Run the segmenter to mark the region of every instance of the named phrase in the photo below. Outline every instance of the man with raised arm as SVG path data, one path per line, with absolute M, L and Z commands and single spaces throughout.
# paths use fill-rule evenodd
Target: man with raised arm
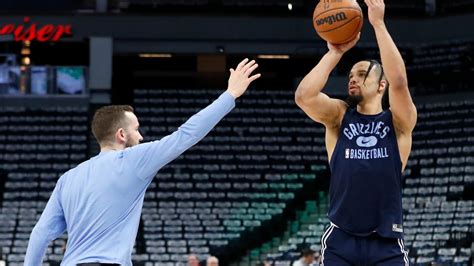
M 60 177 L 52 194 L 40 218 L 31 234 L 24 262 L 25 266 L 41 266 L 48 244 L 65 231 L 69 232 L 65 254 L 61 265 L 132 265 L 131 256 L 136 237 L 146 190 L 159 170 L 206 136 L 222 118 L 234 108 L 236 99 L 246 91 L 250 83 L 260 77 L 260 74 L 250 75 L 258 66 L 255 62 L 245 59 L 235 69 L 230 69 L 231 74 L 228 83 L 228 89 L 214 102 L 190 118 L 173 133 L 159 140 L 141 144 L 142 138 L 139 132 L 139 123 L 131 106 L 108 106 L 100 108 L 95 114 L 92 123 L 92 131 L 102 149 L 99 154 L 70 170 Z

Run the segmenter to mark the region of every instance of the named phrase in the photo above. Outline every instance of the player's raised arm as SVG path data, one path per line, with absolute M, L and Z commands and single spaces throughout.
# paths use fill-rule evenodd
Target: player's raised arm
M 355 39 L 350 42 L 345 44 L 335 45 L 328 43 L 329 50 L 320 61 L 304 78 L 300 83 L 295 94 L 295 100 L 297 104 L 309 117 L 318 122 L 322 123 L 327 127 L 333 127 L 339 124 L 346 108 L 346 104 L 342 100 L 332 99 L 325 94 L 321 92 L 325 86 L 331 72 L 339 62 L 345 52 L 354 47 L 360 36 L 359 34 Z
M 412 100 L 408 87 L 408 83 L 405 65 L 402 57 L 387 29 L 384 21 L 385 5 L 383 0 L 364 0 L 368 7 L 368 12 L 369 20 L 375 31 L 377 41 L 380 51 L 382 64 L 384 67 L 384 73 L 390 85 L 389 93 L 390 105 L 394 120 L 394 123 L 398 130 L 405 133 L 411 133 L 415 126 L 417 117 L 417 112 Z

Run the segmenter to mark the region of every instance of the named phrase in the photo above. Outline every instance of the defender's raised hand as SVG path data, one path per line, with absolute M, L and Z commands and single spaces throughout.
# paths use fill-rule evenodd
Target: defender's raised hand
M 367 3 L 368 9 L 368 14 L 369 20 L 373 27 L 384 23 L 384 19 L 385 7 L 384 0 L 365 0 L 366 5 Z
M 249 61 L 247 58 L 240 62 L 234 71 L 231 67 L 230 72 L 230 76 L 228 82 L 228 87 L 227 91 L 235 98 L 240 97 L 247 89 L 251 82 L 259 78 L 262 74 L 257 74 L 250 76 L 254 70 L 259 66 L 256 64 L 255 60 Z

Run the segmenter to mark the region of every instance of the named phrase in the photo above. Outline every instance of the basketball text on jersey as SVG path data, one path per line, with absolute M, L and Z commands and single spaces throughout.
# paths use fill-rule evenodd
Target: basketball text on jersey
M 350 128 L 344 128 L 343 131 L 344 135 L 350 140 L 351 140 L 356 136 L 365 135 L 370 134 L 377 135 L 382 139 L 385 137 L 390 130 L 390 127 L 386 126 L 385 126 L 384 122 L 380 121 L 378 122 L 372 122 L 367 124 L 357 123 L 351 123 L 347 126 Z
M 364 160 L 373 159 L 388 158 L 389 156 L 387 150 L 387 148 L 380 148 L 367 150 L 363 149 L 349 149 L 349 148 L 345 150 L 345 158 L 348 159 L 366 159 Z
M 376 146 L 378 142 L 378 138 L 382 139 L 385 138 L 390 130 L 390 127 L 385 125 L 383 121 L 373 122 L 365 124 L 359 123 L 349 123 L 348 126 L 343 129 L 343 133 L 350 141 L 355 139 L 357 146 L 362 147 L 359 149 L 351 149 L 349 148 L 345 149 L 345 159 L 361 159 L 365 160 L 385 158 L 389 158 L 388 152 L 386 147 L 370 148 Z

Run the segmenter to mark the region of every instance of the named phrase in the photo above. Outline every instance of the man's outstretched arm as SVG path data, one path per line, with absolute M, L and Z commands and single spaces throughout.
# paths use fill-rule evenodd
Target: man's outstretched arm
M 254 60 L 250 61 L 245 59 L 234 69 L 230 69 L 230 75 L 228 83 L 228 89 L 216 100 L 211 104 L 190 118 L 173 133 L 157 141 L 141 144 L 124 151 L 124 156 L 129 156 L 129 161 L 137 172 L 137 175 L 142 178 L 151 178 L 162 167 L 179 156 L 185 151 L 193 146 L 208 134 L 222 118 L 230 112 L 235 106 L 235 99 L 241 96 L 247 89 L 251 82 L 259 78 L 260 74 L 251 75 L 258 66 Z

